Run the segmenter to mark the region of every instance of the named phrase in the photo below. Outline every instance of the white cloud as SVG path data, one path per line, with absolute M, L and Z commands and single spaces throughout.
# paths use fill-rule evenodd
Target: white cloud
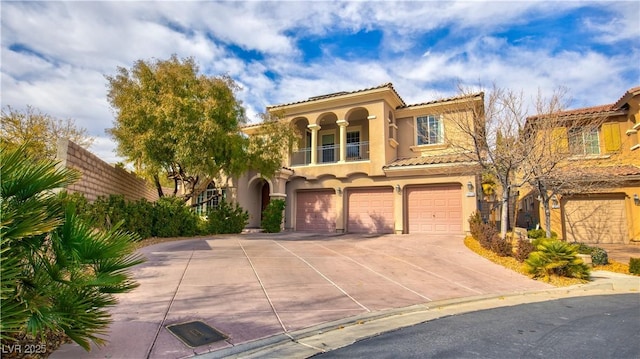
M 622 2 L 613 2 L 607 4 L 608 10 L 614 13 L 613 17 L 605 21 L 594 20 L 589 18 L 584 20 L 584 24 L 587 28 L 596 33 L 595 39 L 603 43 L 615 44 L 627 41 L 631 41 L 637 43 L 640 36 L 640 26 L 637 24 L 640 17 L 640 3 L 636 1 L 624 1 Z
M 606 3 L 513 1 L 509 2 L 316 2 L 96 2 L 6 2 L 2 4 L 2 104 L 21 108 L 28 103 L 56 117 L 72 117 L 99 139 L 92 149 L 115 161 L 113 141 L 104 135 L 104 130 L 112 126 L 112 116 L 106 98 L 107 82 L 102 75 L 114 74 L 118 66 L 130 68 L 137 59 L 165 59 L 174 53 L 181 57 L 193 56 L 207 75 L 229 74 L 243 87 L 237 96 L 244 102 L 250 122 L 269 105 L 303 100 L 309 97 L 339 91 L 351 91 L 391 82 L 408 104 L 454 94 L 457 80 L 469 84 L 496 84 L 535 94 L 539 88 L 548 92 L 560 84 L 569 87 L 576 100 L 576 107 L 613 102 L 627 89 L 639 84 L 637 64 L 639 57 L 637 16 L 640 6 L 637 2 Z M 513 27 L 584 7 L 607 9 L 596 19 L 586 16 L 582 23 L 597 42 L 629 47 L 624 55 L 612 55 L 590 48 L 558 51 L 556 40 L 525 37 L 508 42 L 500 34 Z M 305 62 L 305 49 L 299 47 L 301 39 L 308 42 L 357 33 L 374 29 L 383 33 L 382 43 L 364 57 L 342 57 L 347 50 L 332 44 L 311 62 Z M 444 29 L 437 39 L 428 31 Z
M 95 155 L 105 162 L 110 164 L 114 164 L 120 162 L 124 162 L 123 159 L 116 155 L 114 142 L 109 137 L 103 136 L 99 136 L 94 138 L 94 142 L 93 143 L 88 150 Z

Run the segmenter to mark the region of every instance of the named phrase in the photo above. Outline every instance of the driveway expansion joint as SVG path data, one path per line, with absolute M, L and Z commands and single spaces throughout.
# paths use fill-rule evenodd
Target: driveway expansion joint
M 460 315 L 474 311 L 574 297 L 597 295 L 611 295 L 625 293 L 637 293 L 640 289 L 640 280 L 631 277 L 622 280 L 633 284 L 618 289 L 611 283 L 591 283 L 562 288 L 556 288 L 534 291 L 507 293 L 500 295 L 486 295 L 449 299 L 371 313 L 367 313 L 344 319 L 334 321 L 292 332 L 287 336 L 293 340 L 279 340 L 271 342 L 261 348 L 257 346 L 242 348 L 242 345 L 235 347 L 233 353 L 225 350 L 210 353 L 201 358 L 252 358 L 275 357 L 307 357 L 337 349 L 386 332 L 454 315 Z M 310 350 L 317 350 L 311 354 Z
M 161 322 L 156 331 L 152 342 L 147 351 L 146 358 L 149 359 L 156 343 L 159 335 L 161 331 L 164 327 L 167 318 L 182 283 L 185 277 L 185 275 L 193 257 L 195 250 L 192 250 L 189 258 L 184 268 L 183 272 L 177 285 L 167 308 L 164 314 Z

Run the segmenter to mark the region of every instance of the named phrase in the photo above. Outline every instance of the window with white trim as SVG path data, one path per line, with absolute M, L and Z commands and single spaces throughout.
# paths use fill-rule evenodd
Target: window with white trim
M 434 115 L 428 115 L 426 116 L 421 116 L 416 118 L 416 135 L 417 133 L 416 144 L 419 145 L 423 145 L 440 144 L 444 142 L 443 130 L 442 117 Z
M 347 153 L 347 158 L 360 158 L 360 131 L 347 131 L 346 135 Z
M 209 211 L 218 208 L 220 201 L 224 199 L 225 195 L 225 189 L 219 190 L 215 187 L 214 182 L 211 182 L 204 191 L 198 194 L 195 209 L 196 214 L 202 216 L 206 216 Z
M 568 130 L 569 148 L 570 152 L 575 155 L 595 155 L 600 154 L 599 134 L 597 129 L 573 128 Z
M 395 140 L 396 138 L 396 133 L 397 127 L 395 123 L 395 119 L 392 112 L 390 110 L 388 115 L 389 131 L 389 138 Z

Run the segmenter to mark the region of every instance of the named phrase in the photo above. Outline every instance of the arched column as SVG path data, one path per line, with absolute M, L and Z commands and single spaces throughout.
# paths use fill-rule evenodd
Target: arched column
M 339 161 L 340 163 L 344 163 L 346 160 L 346 129 L 349 124 L 346 120 L 342 119 L 343 120 L 339 120 L 335 123 L 339 126 L 339 156 L 340 154 Z
M 311 138 L 311 157 L 310 164 L 313 165 L 317 164 L 317 158 L 318 150 L 317 152 L 318 142 L 318 131 L 319 131 L 321 127 L 317 124 L 309 124 L 307 127 L 312 131 Z

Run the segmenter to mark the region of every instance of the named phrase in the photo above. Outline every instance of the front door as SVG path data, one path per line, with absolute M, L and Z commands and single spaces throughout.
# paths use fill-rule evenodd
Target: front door
M 268 183 L 264 181 L 262 186 L 261 193 L 261 221 L 263 218 L 263 214 L 270 201 L 270 188 Z
M 322 154 L 322 162 L 324 163 L 331 162 L 335 162 L 335 134 L 331 133 L 331 134 L 321 134 Z

